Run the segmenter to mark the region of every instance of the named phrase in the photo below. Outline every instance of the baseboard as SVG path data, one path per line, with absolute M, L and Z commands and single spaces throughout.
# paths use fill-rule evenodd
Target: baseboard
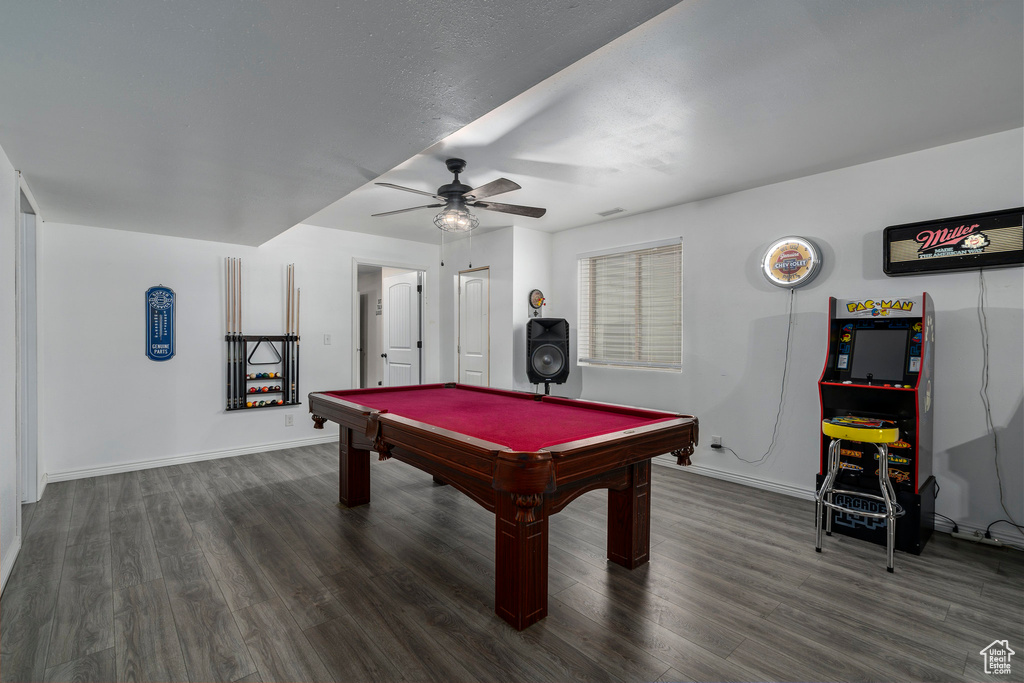
M 233 457 L 248 454 L 335 442 L 339 437 L 335 434 L 270 444 L 264 444 L 246 447 L 188 454 L 155 460 L 139 461 L 115 465 L 47 473 L 46 477 L 50 481 L 64 481 L 154 468 L 207 460 Z
M 48 482 L 48 478 L 45 472 L 40 476 L 37 485 L 37 498 L 35 502 L 41 500 L 47 484 Z
M 686 466 L 678 466 L 672 455 L 665 455 L 652 459 L 653 463 L 682 471 L 723 480 L 806 500 L 813 500 L 815 496 L 814 488 L 803 488 L 790 485 L 766 481 L 745 475 L 722 471 L 698 464 Z
M 9 548 L 6 556 L 0 562 L 0 594 L 2 594 L 20 551 L 22 543 L 22 537 L 20 535 L 16 536 L 11 548 Z
M 805 489 L 798 487 L 770 482 L 743 475 L 717 470 L 697 464 L 683 467 L 676 464 L 673 456 L 663 455 L 652 460 L 655 464 L 690 473 L 724 480 L 805 500 L 814 500 L 815 492 L 813 488 Z M 1005 546 L 1024 551 L 1024 539 L 1019 539 L 1008 535 L 1004 536 L 993 533 L 993 537 L 999 539 Z M 936 516 L 935 521 L 935 530 L 942 533 L 951 533 L 954 526 L 948 521 Z M 958 527 L 961 532 L 972 533 L 978 532 L 984 534 L 986 528 L 973 526 L 968 524 L 958 523 Z

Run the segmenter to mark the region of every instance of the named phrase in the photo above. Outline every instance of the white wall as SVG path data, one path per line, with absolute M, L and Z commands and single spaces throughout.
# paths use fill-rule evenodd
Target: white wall
M 533 316 L 533 310 L 529 305 L 529 294 L 534 289 L 540 289 L 548 297 L 550 290 L 552 254 L 552 234 L 516 226 L 513 230 L 513 261 L 514 265 L 512 295 L 512 350 L 513 388 L 525 391 L 534 391 L 535 387 L 529 380 L 526 373 L 526 325 L 529 318 Z M 548 317 L 550 304 L 542 307 L 539 317 Z M 558 395 L 560 387 L 556 385 L 552 387 L 552 394 Z
M 313 431 L 305 397 L 308 392 L 352 387 L 353 357 L 351 326 L 356 280 L 352 261 L 407 264 L 428 271 L 425 299 L 425 376 L 435 382 L 438 375 L 437 249 L 431 245 L 300 225 L 257 248 L 45 222 L 38 231 L 43 253 L 39 276 L 40 393 L 40 460 L 51 480 L 164 464 L 177 458 L 209 457 L 324 438 L 337 430 Z M 243 331 L 247 334 L 283 334 L 285 321 L 285 272 L 287 263 L 296 263 L 296 285 L 301 288 L 301 406 L 225 413 L 224 275 L 223 260 L 227 255 L 243 258 Z M 170 361 L 152 362 L 145 357 L 144 291 L 161 282 L 177 294 L 177 354 Z M 293 413 L 295 426 L 285 427 L 286 413 Z M 323 345 L 324 333 L 332 334 L 333 345 Z
M 513 315 L 513 241 L 514 229 L 509 227 L 473 236 L 472 241 L 467 237 L 445 243 L 445 266 L 441 270 L 441 301 L 442 348 L 449 351 L 442 354 L 442 377 L 447 381 L 455 381 L 457 377 L 457 354 L 458 298 L 457 287 L 459 270 L 489 267 L 489 386 L 506 389 L 513 388 L 513 339 L 511 334 Z
M 701 419 L 701 443 L 692 461 L 722 475 L 804 495 L 811 493 L 818 468 L 819 403 L 816 384 L 824 364 L 828 297 L 898 297 L 928 291 L 934 298 L 937 314 L 934 455 L 934 473 L 942 489 L 935 509 L 967 526 L 980 527 L 1005 516 L 998 499 L 993 453 L 979 397 L 982 372 L 981 335 L 978 319 L 979 272 L 891 278 L 882 273 L 881 230 L 890 225 L 1024 205 L 1023 134 L 1019 129 L 915 153 L 554 234 L 550 315 L 576 321 L 576 254 L 676 236 L 683 236 L 684 300 L 683 370 L 681 374 L 574 366 L 564 391 L 587 398 L 692 413 Z M 985 270 L 991 373 L 988 390 L 999 437 L 1004 496 L 1019 523 L 1024 518 L 1022 436 L 1024 268 Z M 713 433 L 746 459 L 758 459 L 769 447 L 780 394 L 786 335 L 788 292 L 768 286 L 758 271 L 758 260 L 770 241 L 790 233 L 814 238 L 824 250 L 825 264 L 817 280 L 796 292 L 791 362 L 778 441 L 765 463 L 758 468 L 707 446 Z
M 18 480 L 16 444 L 17 413 L 16 408 L 16 294 L 15 281 L 16 223 L 18 211 L 19 186 L 16 172 L 4 151 L 0 148 L 0 378 L 0 443 L 0 591 L 7 581 L 20 545 Z
M 441 287 L 442 299 L 448 294 L 447 301 L 442 301 L 442 347 L 451 350 L 442 354 L 442 376 L 453 381 L 457 376 L 457 355 L 456 350 L 458 315 L 458 271 L 471 268 L 489 267 L 489 308 L 490 387 L 534 391 L 534 386 L 527 380 L 525 357 L 525 325 L 531 310 L 528 305 L 529 292 L 536 287 L 547 294 L 550 282 L 552 235 L 520 226 L 513 226 L 473 236 L 471 249 L 469 239 L 464 237 L 446 244 Z M 548 307 L 544 307 L 542 315 L 549 315 Z

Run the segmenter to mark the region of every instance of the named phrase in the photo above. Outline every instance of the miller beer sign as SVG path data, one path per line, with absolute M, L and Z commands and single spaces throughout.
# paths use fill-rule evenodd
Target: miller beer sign
M 884 273 L 893 276 L 941 271 L 952 271 L 1020 265 L 1024 262 L 1024 208 L 1007 210 L 887 227 L 883 232 Z

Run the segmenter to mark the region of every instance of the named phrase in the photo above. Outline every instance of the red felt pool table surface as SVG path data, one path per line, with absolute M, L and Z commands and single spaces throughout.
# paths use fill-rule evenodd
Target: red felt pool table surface
M 470 386 L 447 387 L 440 384 L 416 386 L 328 392 L 324 394 L 377 410 L 419 421 L 504 446 L 517 451 L 538 451 L 546 447 L 674 419 L 677 415 L 655 411 L 490 389 L 480 389 Z

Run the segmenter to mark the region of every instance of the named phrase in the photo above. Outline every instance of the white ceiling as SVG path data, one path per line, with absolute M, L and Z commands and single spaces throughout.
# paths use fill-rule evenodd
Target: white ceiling
M 427 198 L 372 185 L 374 179 L 431 191 L 451 180 L 442 160 L 456 155 L 469 161 L 461 180 L 474 187 L 504 175 L 524 187 L 493 200 L 548 208 L 540 220 L 479 211 L 483 229 L 519 224 L 551 232 L 601 220 L 596 213 L 617 207 L 636 213 L 1024 126 L 1024 4 L 1019 0 L 686 0 L 612 41 L 672 3 L 644 1 L 552 3 L 416 2 L 330 4 L 303 2 L 128 2 L 69 4 L 38 0 L 3 7 L 0 17 L 0 144 L 28 179 L 44 219 L 258 245 L 298 222 L 431 242 L 439 240 L 431 209 L 378 219 L 369 214 L 431 203 Z
M 24 174 L 46 220 L 247 244 L 260 244 L 675 3 L 674 0 L 602 0 L 486 2 L 470 0 L 177 0 L 170 2 L 155 0 L 23 0 L 0 5 L 0 147 Z
M 537 220 L 478 210 L 482 229 L 516 224 L 551 232 L 604 220 L 596 214 L 618 207 L 637 213 L 936 146 L 1024 125 L 1024 3 L 921 0 L 686 0 L 381 176 L 381 181 L 432 191 L 450 179 L 442 160 L 453 155 L 469 161 L 462 181 L 475 187 L 502 175 L 519 183 L 524 189 L 492 198 L 496 201 L 546 207 L 549 213 Z M 370 183 L 308 219 L 307 223 L 431 242 L 440 239 L 431 221 L 437 209 L 371 219 L 373 213 L 432 203 L 427 199 Z

